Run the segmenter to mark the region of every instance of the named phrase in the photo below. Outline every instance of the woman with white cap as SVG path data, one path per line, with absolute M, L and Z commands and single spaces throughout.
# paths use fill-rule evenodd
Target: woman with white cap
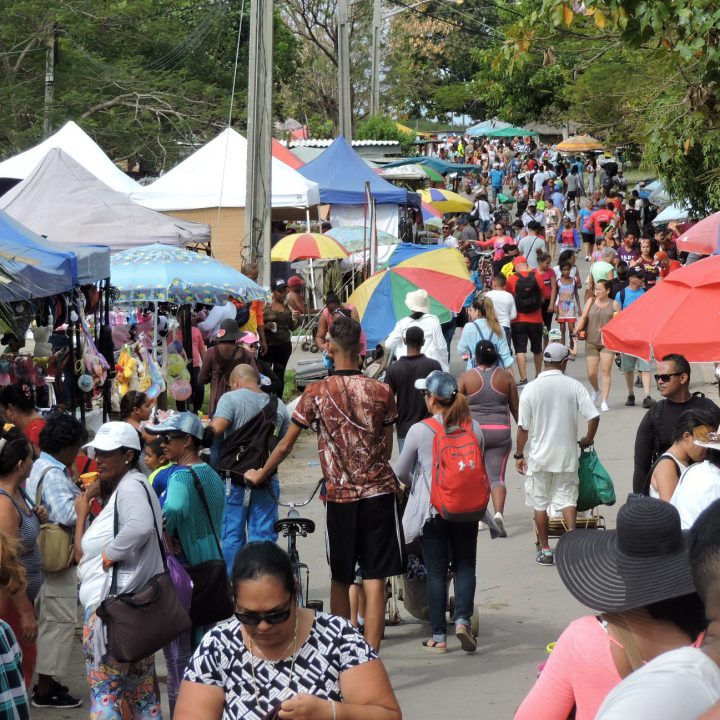
M 399 320 L 386 340 L 384 344 L 388 352 L 388 356 L 391 360 L 394 355 L 397 359 L 406 355 L 407 349 L 403 341 L 405 332 L 409 326 L 417 326 L 423 329 L 425 340 L 422 351 L 424 355 L 439 362 L 444 371 L 448 371 L 448 363 L 449 355 L 447 346 L 438 317 L 429 313 L 430 303 L 428 292 L 424 288 L 406 293 L 405 304 L 410 311 L 410 315 Z
M 561 538 L 555 552 L 555 562 L 563 584 L 578 601 L 602 614 L 585 616 L 570 623 L 557 642 L 536 683 L 517 711 L 514 720 L 566 720 L 574 707 L 576 720 L 592 720 L 609 692 L 634 670 L 664 652 L 693 643 L 705 627 L 704 608 L 696 592 L 677 511 L 668 503 L 652 498 L 642 497 L 629 501 L 618 513 L 617 530 L 601 532 L 582 530 L 568 533 Z
M 90 716 L 100 718 L 121 718 L 120 702 L 126 697 L 134 719 L 157 718 L 161 713 L 160 702 L 154 687 L 155 667 L 154 654 L 131 664 L 119 662 L 113 658 L 105 644 L 103 623 L 95 612 L 110 590 L 110 577 L 114 575 L 117 585 L 117 594 L 137 591 L 164 569 L 158 532 L 162 527 L 162 514 L 158 499 L 137 467 L 141 451 L 138 433 L 132 425 L 124 422 L 107 422 L 99 428 L 92 442 L 84 447 L 93 449 L 98 469 L 101 496 L 107 499 L 101 512 L 86 529 L 90 511 L 88 491 L 79 495 L 76 501 L 77 521 L 75 539 L 75 552 L 78 562 L 79 598 L 85 609 L 83 647 L 90 690 Z

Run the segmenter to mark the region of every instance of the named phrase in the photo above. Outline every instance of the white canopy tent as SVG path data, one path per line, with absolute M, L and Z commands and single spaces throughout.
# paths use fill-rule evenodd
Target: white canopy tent
M 93 175 L 115 191 L 130 193 L 142 187 L 117 167 L 97 144 L 74 121 L 69 121 L 57 132 L 36 146 L 0 163 L 0 178 L 7 178 L 23 180 L 40 164 L 50 150 L 60 148 Z

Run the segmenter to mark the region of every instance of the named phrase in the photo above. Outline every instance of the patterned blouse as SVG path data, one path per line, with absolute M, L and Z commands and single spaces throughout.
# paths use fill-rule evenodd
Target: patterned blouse
M 276 661 L 269 661 L 253 656 L 243 642 L 240 621 L 234 619 L 219 625 L 205 635 L 204 639 L 191 658 L 184 675 L 184 680 L 221 687 L 226 692 L 222 720 L 262 720 L 271 708 L 299 693 L 307 693 L 323 699 L 342 701 L 339 680 L 341 672 L 380 657 L 345 619 L 322 613 L 317 613 L 308 638 L 295 656 L 294 665 L 291 657 Z

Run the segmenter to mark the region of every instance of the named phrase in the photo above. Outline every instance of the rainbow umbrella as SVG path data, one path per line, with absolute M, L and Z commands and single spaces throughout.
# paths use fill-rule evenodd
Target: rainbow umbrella
M 458 194 L 448 190 L 433 188 L 428 188 L 420 192 L 422 202 L 432 206 L 434 209 L 444 213 L 461 213 L 471 211 L 473 205 L 471 201 L 464 198 Z
M 282 238 L 271 250 L 271 261 L 277 261 L 292 262 L 297 260 L 312 259 L 342 259 L 348 257 L 348 251 L 335 239 L 326 235 L 318 233 L 295 233 Z
M 437 315 L 442 323 L 451 320 L 451 311 L 459 312 L 465 300 L 475 287 L 470 280 L 462 254 L 455 248 L 438 248 L 402 243 L 396 247 L 386 264 L 386 268 L 373 275 L 358 287 L 347 301 L 357 308 L 370 347 L 385 340 L 398 320 L 411 314 L 404 302 L 407 293 L 421 288 L 427 290 L 430 297 L 430 313 Z
M 423 220 L 425 224 L 442 224 L 442 213 L 427 203 L 423 202 L 421 204 L 421 209 Z

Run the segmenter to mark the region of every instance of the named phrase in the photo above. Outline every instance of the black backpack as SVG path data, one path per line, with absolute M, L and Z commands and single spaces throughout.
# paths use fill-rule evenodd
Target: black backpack
M 271 396 L 268 402 L 262 410 L 243 425 L 226 436 L 221 446 L 218 458 L 216 470 L 221 474 L 226 472 L 230 473 L 232 483 L 236 485 L 244 485 L 244 475 L 247 470 L 262 468 L 278 442 L 275 425 L 278 405 L 278 397 Z
M 540 309 L 542 304 L 542 299 L 541 292 L 536 279 L 535 272 L 531 272 L 526 276 L 518 274 L 515 289 L 515 302 L 518 313 L 527 314 Z
M 251 303 L 247 302 L 240 307 L 236 307 L 236 312 L 235 321 L 240 329 L 249 321 L 250 317 L 250 304 Z

